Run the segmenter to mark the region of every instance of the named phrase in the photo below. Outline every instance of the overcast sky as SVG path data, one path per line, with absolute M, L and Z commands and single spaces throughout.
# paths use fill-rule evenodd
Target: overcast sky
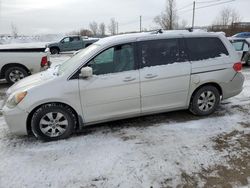
M 90 21 L 103 22 L 107 25 L 109 24 L 110 18 L 115 18 L 119 23 L 119 32 L 139 30 L 139 16 L 142 15 L 143 27 L 148 29 L 153 28 L 156 26 L 152 19 L 165 9 L 165 0 L 0 0 L 0 34 L 7 33 L 11 33 L 11 25 L 12 23 L 17 26 L 19 34 L 25 34 L 27 35 L 65 33 L 82 28 L 88 28 Z M 223 7 L 231 7 L 235 9 L 240 13 L 242 20 L 250 22 L 250 0 L 236 0 L 233 2 L 197 10 L 196 13 L 195 25 L 200 26 L 209 25 L 215 20 L 218 13 Z M 177 0 L 177 9 L 183 9 L 178 12 L 180 22 L 183 18 L 191 26 L 192 10 L 191 12 L 193 0 Z M 197 4 L 197 7 L 209 5 L 210 0 L 198 0 L 203 3 Z M 216 0 L 219 2 L 223 2 L 228 0 Z M 187 6 L 186 10 L 182 8 Z

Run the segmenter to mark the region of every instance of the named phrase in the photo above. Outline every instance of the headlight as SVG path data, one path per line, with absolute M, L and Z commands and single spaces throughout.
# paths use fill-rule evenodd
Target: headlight
M 10 96 L 6 103 L 7 107 L 12 108 L 13 108 L 23 100 L 27 94 L 27 91 L 23 91 L 25 92 L 19 92 L 15 94 Z

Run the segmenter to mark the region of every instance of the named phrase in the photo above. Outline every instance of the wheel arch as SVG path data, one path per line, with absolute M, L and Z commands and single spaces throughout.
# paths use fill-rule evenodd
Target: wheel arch
M 76 118 L 76 125 L 75 130 L 79 130 L 80 129 L 80 125 L 84 123 L 83 122 L 82 117 L 78 114 L 74 108 L 67 104 L 62 102 L 46 102 L 48 103 L 44 103 L 37 106 L 30 112 L 27 118 L 26 123 L 26 127 L 28 135 L 32 135 L 33 133 L 32 134 L 31 121 L 33 116 L 36 111 L 37 110 L 41 107 L 45 105 L 51 105 L 49 104 L 54 105 L 52 104 L 58 105 L 62 105 L 71 109 L 72 112 Z
M 31 73 L 29 69 L 24 65 L 19 63 L 7 63 L 9 64 L 5 64 L 1 69 L 0 76 L 0 78 L 4 78 L 5 77 L 5 73 L 8 68 L 13 67 L 20 67 L 26 70 L 29 75 L 31 75 Z
M 218 83 L 212 82 L 207 82 L 209 83 L 204 83 L 202 84 L 193 91 L 189 101 L 189 107 L 191 105 L 193 98 L 196 92 L 201 88 L 205 86 L 213 86 L 218 89 L 219 92 L 221 96 L 223 96 L 223 92 L 222 88 Z

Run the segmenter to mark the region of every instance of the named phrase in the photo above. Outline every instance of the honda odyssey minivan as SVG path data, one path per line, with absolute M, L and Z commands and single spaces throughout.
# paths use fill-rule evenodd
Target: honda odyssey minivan
M 102 39 L 80 52 L 64 63 L 47 71 L 25 78 L 14 85 L 6 92 L 6 101 L 3 108 L 3 114 L 12 133 L 20 135 L 34 134 L 37 138 L 50 141 L 67 138 L 74 132 L 88 125 L 132 117 L 183 109 L 189 109 L 193 114 L 201 116 L 208 115 L 215 111 L 221 100 L 235 96 L 242 91 L 244 78 L 241 72 L 242 65 L 233 47 L 225 36 L 215 33 L 179 31 L 171 31 L 160 33 L 144 33 L 115 36 Z

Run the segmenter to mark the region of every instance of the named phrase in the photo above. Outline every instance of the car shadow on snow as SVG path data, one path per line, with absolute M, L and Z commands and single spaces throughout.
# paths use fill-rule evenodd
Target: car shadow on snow
M 208 116 L 198 116 L 194 115 L 187 110 L 176 111 L 158 114 L 152 115 L 143 116 L 121 120 L 104 123 L 97 124 L 84 127 L 84 128 L 75 134 L 75 136 L 82 136 L 91 134 L 96 133 L 100 133 L 106 134 L 112 132 L 114 132 L 113 133 L 122 131 L 124 129 L 130 128 L 141 129 L 145 129 L 149 127 L 153 127 L 158 126 L 164 123 L 165 124 L 180 123 L 199 120 L 205 119 L 213 117 L 221 117 L 227 114 L 233 114 L 227 106 L 225 106 L 229 103 L 222 103 L 215 113 L 212 114 Z

